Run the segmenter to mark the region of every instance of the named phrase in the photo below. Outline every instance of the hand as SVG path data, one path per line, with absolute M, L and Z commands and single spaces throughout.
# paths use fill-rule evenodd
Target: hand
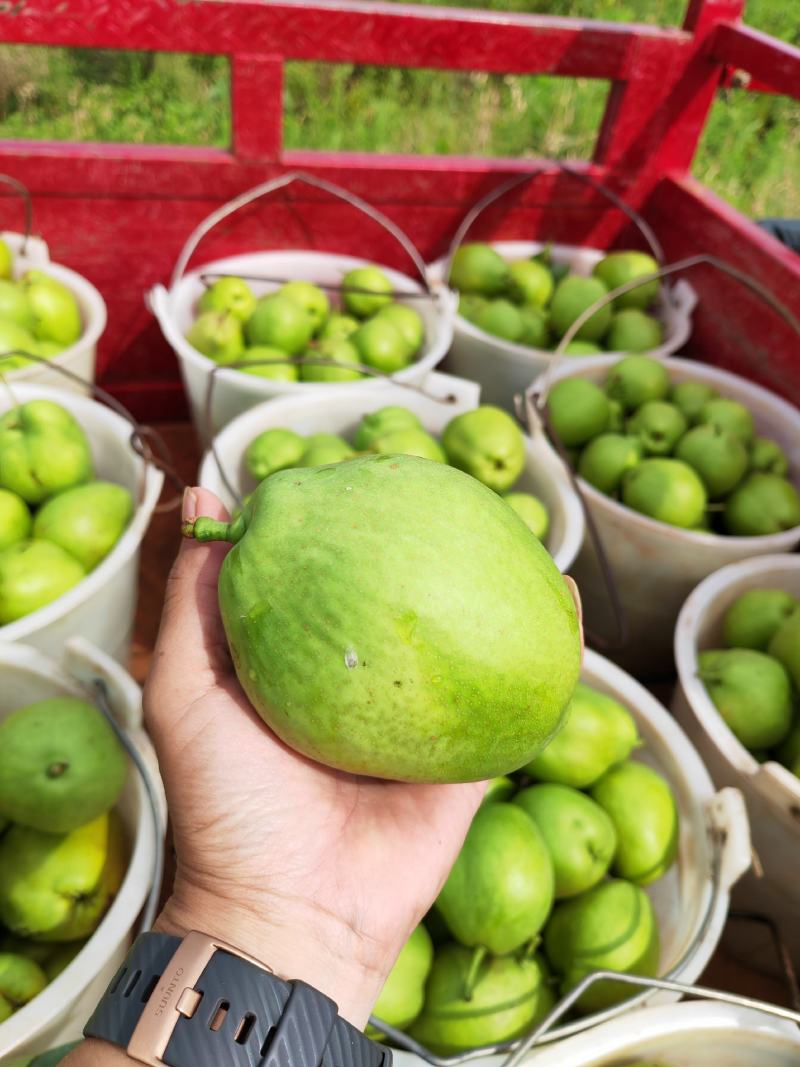
M 255 713 L 236 680 L 216 601 L 218 574 L 228 546 L 185 541 L 169 579 L 163 619 L 145 695 L 146 722 L 156 747 L 167 793 L 178 863 L 174 890 L 159 921 L 159 928 L 179 933 L 193 928 L 223 939 L 265 963 L 284 978 L 301 978 L 336 1000 L 342 1016 L 362 1026 L 402 945 L 436 896 L 456 856 L 483 792 L 483 785 L 410 785 L 356 777 L 317 764 L 284 746 Z M 226 519 L 221 503 L 206 490 L 187 490 L 183 517 L 186 522 L 201 514 Z

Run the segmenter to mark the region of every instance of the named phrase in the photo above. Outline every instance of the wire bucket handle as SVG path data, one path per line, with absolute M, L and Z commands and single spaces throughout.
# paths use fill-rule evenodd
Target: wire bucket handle
M 407 234 L 385 214 L 357 195 L 336 184 L 302 171 L 293 171 L 259 184 L 227 202 L 212 212 L 192 231 L 179 255 L 171 276 L 170 287 L 174 286 L 184 275 L 190 260 L 202 239 L 217 225 L 240 209 L 256 201 L 296 182 L 300 182 L 328 193 L 361 211 L 380 225 L 397 240 L 412 262 L 428 295 L 433 295 L 424 260 Z
M 20 250 L 22 255 L 26 255 L 28 241 L 31 235 L 33 219 L 32 197 L 27 187 L 17 179 L 4 173 L 0 173 L 0 183 L 7 185 L 23 200 L 24 208 L 24 230 L 23 241 Z

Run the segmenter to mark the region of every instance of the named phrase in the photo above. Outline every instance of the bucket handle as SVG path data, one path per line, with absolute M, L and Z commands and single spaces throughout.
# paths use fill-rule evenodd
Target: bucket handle
M 0 173 L 0 182 L 10 187 L 13 191 L 17 193 L 23 201 L 24 207 L 24 232 L 22 244 L 20 248 L 20 253 L 24 256 L 27 252 L 27 244 L 32 232 L 32 198 L 30 192 L 26 186 L 17 179 L 4 173 Z
M 407 234 L 382 212 L 357 195 L 336 184 L 302 171 L 293 171 L 262 183 L 238 195 L 209 214 L 190 234 L 179 255 L 171 276 L 170 289 L 184 276 L 187 266 L 202 239 L 219 223 L 243 207 L 295 182 L 301 182 L 324 191 L 356 208 L 379 224 L 397 240 L 413 263 L 427 294 L 432 293 L 424 260 Z

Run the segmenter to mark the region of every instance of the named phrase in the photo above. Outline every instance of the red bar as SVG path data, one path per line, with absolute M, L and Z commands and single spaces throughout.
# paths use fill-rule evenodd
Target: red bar
M 715 27 L 708 40 L 708 53 L 718 61 L 749 73 L 757 83 L 748 87 L 763 90 L 762 86 L 769 86 L 770 91 L 800 99 L 800 50 L 787 43 L 770 37 L 746 25 L 719 24 Z

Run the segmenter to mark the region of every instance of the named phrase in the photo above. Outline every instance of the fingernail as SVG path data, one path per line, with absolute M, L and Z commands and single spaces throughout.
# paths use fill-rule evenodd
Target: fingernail
M 187 487 L 184 491 L 182 506 L 182 520 L 185 522 L 192 521 L 196 518 L 197 504 L 197 496 L 194 488 Z

